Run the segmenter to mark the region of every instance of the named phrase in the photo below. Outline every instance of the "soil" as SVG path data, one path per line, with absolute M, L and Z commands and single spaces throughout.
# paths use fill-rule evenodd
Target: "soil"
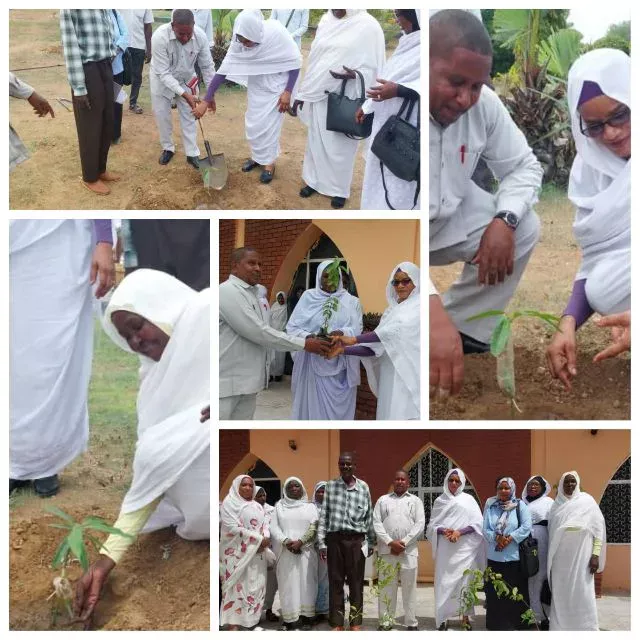
M 33 155 L 9 175 L 9 200 L 11 209 L 134 209 L 187 209 L 216 210 L 239 209 L 330 209 L 330 198 L 317 194 L 305 200 L 297 195 L 303 184 L 301 174 L 306 142 L 306 127 L 297 119 L 286 115 L 281 140 L 281 152 L 273 182 L 268 185 L 259 184 L 259 169 L 243 174 L 239 168 L 250 153 L 244 131 L 246 92 L 238 89 L 221 90 L 216 97 L 217 113 L 203 118 L 203 127 L 214 153 L 224 152 L 229 172 L 229 181 L 222 191 L 204 190 L 200 173 L 186 164 L 180 133 L 177 110 L 173 112 L 176 155 L 167 166 L 158 165 L 161 149 L 149 94 L 148 65 L 145 65 L 139 103 L 145 109 L 142 115 L 132 114 L 125 103 L 122 127 L 122 143 L 110 149 L 108 169 L 123 176 L 119 183 L 111 183 L 112 191 L 108 196 L 96 196 L 82 185 L 76 129 L 73 113 L 65 109 L 56 98 L 71 98 L 60 42 L 58 13 L 51 10 L 10 10 L 10 69 L 41 68 L 16 72 L 17 76 L 29 84 L 50 102 L 55 112 L 56 119 L 36 117 L 26 100 L 10 99 L 10 117 L 11 123 Z M 364 170 L 363 155 L 358 151 L 350 197 L 344 209 L 358 209 Z M 198 139 L 202 157 L 206 153 L 199 130 Z M 306 60 L 308 46 L 305 42 L 303 52 Z

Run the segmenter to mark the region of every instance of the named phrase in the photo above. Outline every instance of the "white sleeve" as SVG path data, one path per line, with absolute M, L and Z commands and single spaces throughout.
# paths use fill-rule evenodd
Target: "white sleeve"
M 152 37 L 152 52 L 151 69 L 158 77 L 161 82 L 176 95 L 181 95 L 184 91 L 180 83 L 172 74 L 170 66 L 170 61 L 167 49 L 167 42 L 163 41 L 162 31 L 157 30 Z
M 438 291 L 430 278 L 429 279 L 429 296 L 434 295 L 438 295 Z

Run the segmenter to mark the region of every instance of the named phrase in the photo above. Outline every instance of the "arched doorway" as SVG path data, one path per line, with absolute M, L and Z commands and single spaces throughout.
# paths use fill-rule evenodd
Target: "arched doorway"
M 274 505 L 281 497 L 281 482 L 273 470 L 262 460 L 258 459 L 251 468 L 246 473 L 253 479 L 255 484 L 264 488 L 267 496 L 267 504 Z
M 607 544 L 631 544 L 631 457 L 629 457 L 617 470 L 608 483 L 599 505 L 605 519 L 607 536 Z

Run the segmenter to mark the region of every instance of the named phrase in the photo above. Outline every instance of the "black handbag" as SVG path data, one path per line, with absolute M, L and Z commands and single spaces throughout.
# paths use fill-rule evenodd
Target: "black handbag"
M 365 92 L 364 79 L 362 73 L 354 70 L 360 81 L 361 93 L 360 97 L 354 98 L 349 98 L 344 95 L 347 79 L 343 79 L 339 93 L 326 91 L 328 98 L 326 125 L 327 130 L 345 134 L 349 138 L 357 140 L 365 139 L 371 135 L 374 114 L 367 114 L 362 124 L 356 122 L 356 113 L 362 106 L 365 101 Z
M 529 533 L 529 536 L 519 543 L 519 553 L 520 569 L 522 573 L 528 577 L 533 577 L 538 573 L 539 569 L 538 544 L 538 540 Z M 519 499 L 516 510 L 519 529 L 521 523 L 520 516 L 520 507 L 521 501 Z
M 390 116 L 380 129 L 373 140 L 371 148 L 372 153 L 380 159 L 380 167 L 386 202 L 389 208 L 395 210 L 389 201 L 384 171 L 385 166 L 396 177 L 409 182 L 417 181 L 414 197 L 413 208 L 415 208 L 420 190 L 420 107 L 419 100 L 405 98 L 397 114 Z M 418 111 L 417 125 L 413 125 L 409 121 L 417 101 Z

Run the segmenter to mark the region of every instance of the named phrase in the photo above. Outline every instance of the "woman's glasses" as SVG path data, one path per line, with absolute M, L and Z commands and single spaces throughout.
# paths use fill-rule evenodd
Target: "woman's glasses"
M 606 125 L 617 128 L 623 126 L 629 122 L 631 114 L 630 110 L 626 105 L 624 107 L 615 112 L 607 119 L 600 122 L 596 122 L 585 126 L 581 117 L 580 118 L 580 130 L 583 135 L 592 138 L 597 138 L 603 135 Z
M 395 287 L 399 286 L 401 284 L 406 287 L 407 286 L 413 282 L 410 278 L 406 278 L 401 280 L 393 279 L 391 282 L 392 286 Z

